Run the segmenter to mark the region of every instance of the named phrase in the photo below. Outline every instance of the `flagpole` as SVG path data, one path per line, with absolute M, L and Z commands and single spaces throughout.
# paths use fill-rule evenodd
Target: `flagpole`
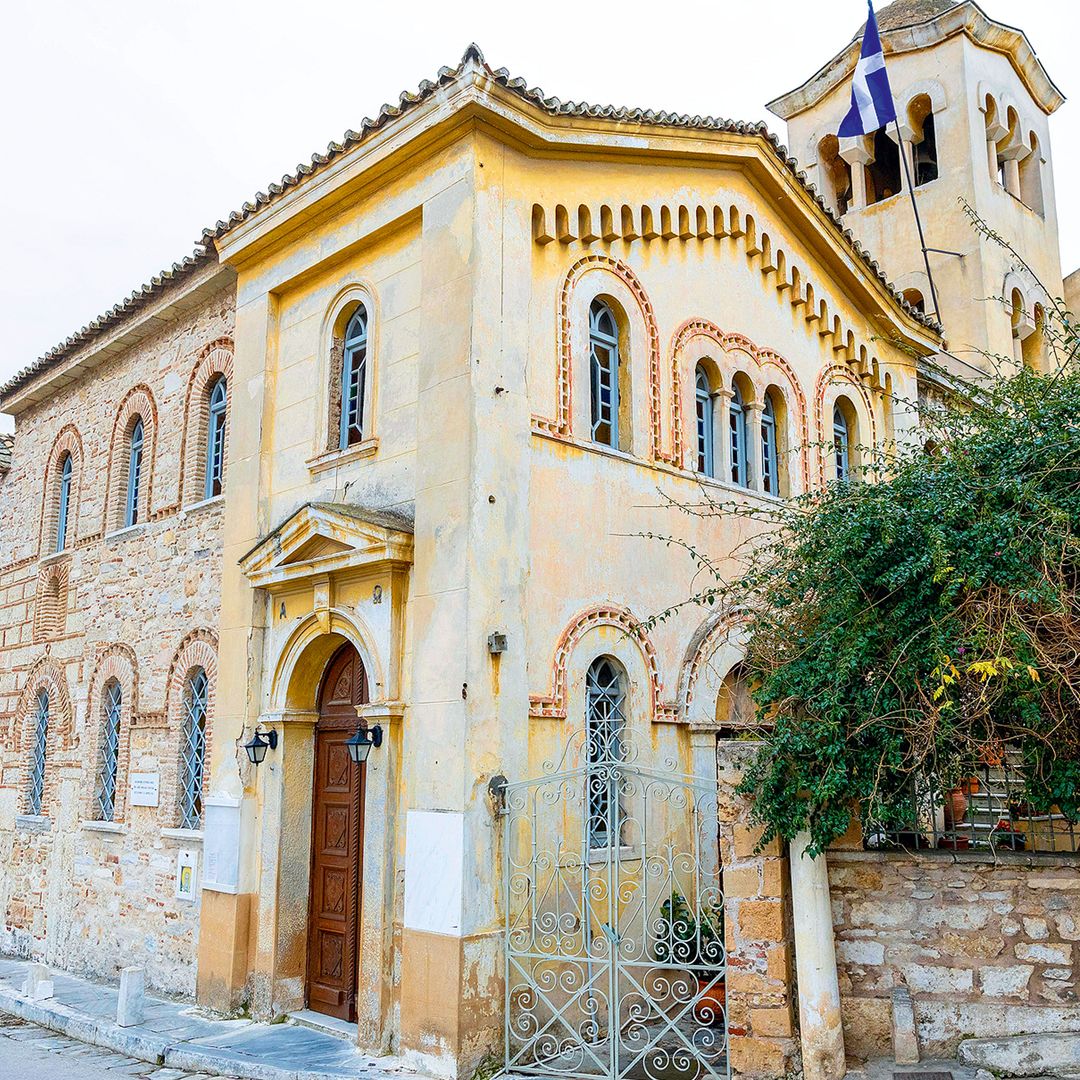
M 941 322 L 941 316 L 936 289 L 931 269 L 920 216 L 917 205 L 912 177 L 904 142 L 899 126 L 898 119 L 894 119 L 894 123 L 899 151 L 902 161 L 908 189 L 910 194 L 919 240 L 929 284 L 935 317 Z

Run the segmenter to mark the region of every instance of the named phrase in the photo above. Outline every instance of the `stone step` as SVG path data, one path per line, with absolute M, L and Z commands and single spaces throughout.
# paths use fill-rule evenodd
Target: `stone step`
M 966 1065 L 988 1070 L 998 1076 L 1013 1077 L 1041 1077 L 1047 1075 L 1072 1079 L 1080 1075 L 1080 1032 L 1074 1033 L 1050 1033 L 1013 1036 L 997 1039 L 969 1039 L 960 1043 L 958 1051 L 959 1060 Z

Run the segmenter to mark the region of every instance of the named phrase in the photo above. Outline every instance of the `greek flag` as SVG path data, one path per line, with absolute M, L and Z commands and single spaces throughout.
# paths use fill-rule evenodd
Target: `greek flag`
M 886 69 L 883 52 L 872 2 L 868 0 L 869 12 L 862 43 L 861 55 L 853 76 L 851 109 L 840 124 L 838 135 L 842 137 L 865 135 L 875 132 L 897 118 Z

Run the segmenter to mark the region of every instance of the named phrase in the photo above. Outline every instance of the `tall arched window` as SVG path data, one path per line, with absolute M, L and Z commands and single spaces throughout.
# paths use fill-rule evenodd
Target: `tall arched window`
M 141 418 L 136 420 L 129 438 L 129 455 L 125 518 L 125 527 L 138 524 L 140 510 L 139 503 L 141 476 L 143 461 L 144 439 L 144 427 Z
M 833 436 L 836 478 L 840 481 L 848 481 L 851 476 L 851 441 L 850 428 L 847 417 L 838 403 L 834 406 L 833 421 Z
M 588 671 L 586 681 L 586 728 L 589 771 L 587 782 L 587 837 L 589 848 L 619 846 L 622 830 L 622 810 L 619 802 L 618 779 L 611 766 L 624 757 L 623 736 L 625 724 L 625 684 L 622 670 L 612 659 L 602 656 L 593 662 Z
M 209 685 L 205 671 L 198 667 L 189 676 L 185 685 L 183 697 L 183 720 L 179 793 L 181 826 L 190 829 L 197 829 L 201 826 L 202 814 L 202 796 L 206 741 L 206 731 Z
M 935 118 L 931 98 L 925 93 L 914 98 L 907 107 L 912 126 L 917 133 L 921 133 L 919 139 L 913 144 L 914 180 L 916 187 L 929 183 L 938 178 L 939 173 Z
M 615 448 L 619 447 L 619 353 L 618 326 L 610 307 L 598 298 L 590 305 L 590 371 L 591 393 L 591 434 L 594 441 Z
M 729 435 L 731 480 L 734 484 L 744 487 L 748 486 L 747 439 L 746 434 L 746 415 L 743 398 L 739 388 L 736 383 L 729 404 Z
M 697 437 L 697 471 L 710 477 L 715 476 L 714 430 L 714 400 L 709 377 L 703 366 L 698 365 L 695 377 L 695 390 Z
M 67 530 L 73 469 L 73 461 L 70 453 L 64 455 L 61 471 L 56 537 L 56 552 L 64 551 L 66 545 Z
M 47 692 L 42 689 L 37 698 L 35 725 L 32 746 L 27 801 L 29 815 L 40 815 L 42 811 L 42 802 L 44 783 L 47 737 L 49 717 L 49 698 Z
M 766 393 L 761 418 L 761 472 L 763 489 L 767 494 L 780 495 L 779 478 L 779 461 L 776 414 L 771 395 Z
M 890 137 L 885 128 L 881 128 L 873 135 L 873 160 L 867 167 L 867 195 L 868 203 L 875 203 L 896 195 L 901 189 L 901 161 L 897 144 Z
M 339 447 L 344 449 L 362 441 L 366 384 L 368 325 L 366 308 L 362 304 L 357 307 L 345 330 L 342 376 L 342 400 L 340 420 Z
M 220 375 L 213 384 L 209 399 L 205 472 L 204 498 L 210 499 L 223 493 L 223 482 L 225 441 L 225 430 L 227 411 L 227 381 L 224 375 Z
M 112 679 L 106 686 L 104 695 L 101 740 L 95 794 L 95 817 L 102 821 L 113 821 L 115 809 L 122 701 L 122 693 L 119 683 Z

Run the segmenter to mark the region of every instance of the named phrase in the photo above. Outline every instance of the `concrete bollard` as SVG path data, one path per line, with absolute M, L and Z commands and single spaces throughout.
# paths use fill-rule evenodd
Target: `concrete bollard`
M 117 1004 L 117 1025 L 123 1027 L 140 1025 L 144 1020 L 145 968 L 137 966 L 122 968 L 119 993 Z
M 917 1064 L 920 1060 L 916 1022 L 913 1003 L 909 991 L 906 987 L 895 987 L 892 992 L 892 1026 L 894 1057 L 895 1063 L 899 1065 Z
M 53 982 L 48 968 L 44 963 L 33 962 L 29 964 L 23 992 L 29 999 L 37 1001 L 52 998 L 54 993 Z

